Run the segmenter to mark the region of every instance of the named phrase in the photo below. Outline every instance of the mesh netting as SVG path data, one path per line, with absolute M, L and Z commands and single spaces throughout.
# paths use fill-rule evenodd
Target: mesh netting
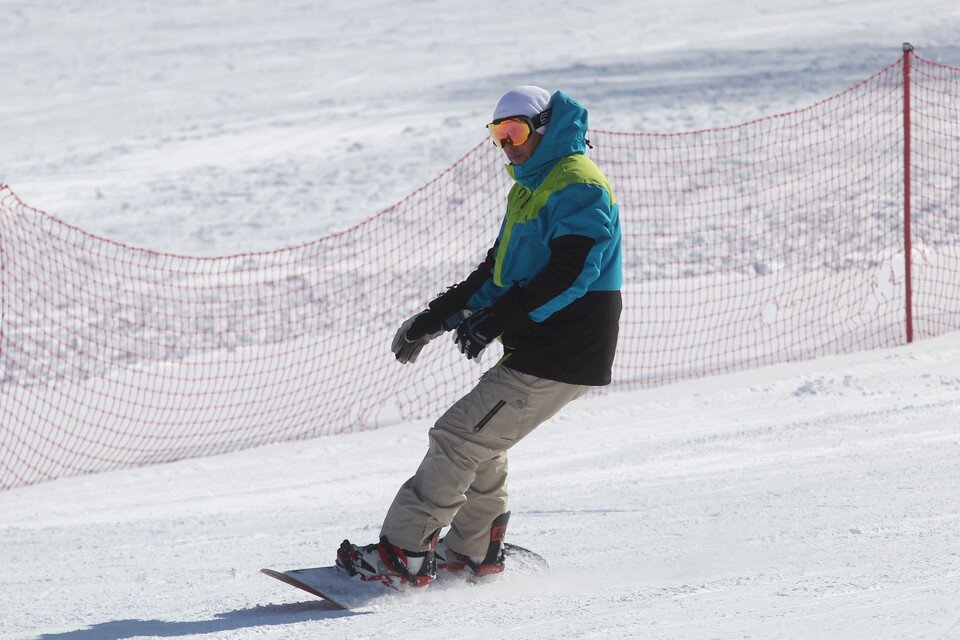
M 912 222 L 913 310 L 916 338 L 931 337 L 960 329 L 960 68 L 945 66 L 913 56 L 911 68 L 911 118 Z
M 99 238 L 25 205 L 7 188 L 0 192 L 0 488 L 64 476 L 219 453 L 271 442 L 305 438 L 436 415 L 469 387 L 483 370 L 461 358 L 445 336 L 427 347 L 415 365 L 398 366 L 388 348 L 397 325 L 480 262 L 497 231 L 509 182 L 499 150 L 484 142 L 429 184 L 373 218 L 345 232 L 281 251 L 212 258 L 194 258 L 146 251 Z M 591 132 L 592 156 L 611 181 L 620 205 L 624 236 L 624 315 L 612 389 L 640 388 L 780 362 L 901 344 L 905 341 L 903 62 L 898 62 L 843 93 L 811 107 L 733 127 L 669 135 Z M 960 240 L 960 70 L 913 57 L 913 313 L 919 338 L 960 328 Z

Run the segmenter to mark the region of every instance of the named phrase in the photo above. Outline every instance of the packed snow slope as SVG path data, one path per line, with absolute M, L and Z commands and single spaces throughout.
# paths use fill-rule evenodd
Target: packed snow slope
M 0 32 L 0 59 L 5 60 L 0 116 L 0 179 L 29 204 L 93 232 L 139 246 L 178 253 L 213 255 L 279 248 L 345 228 L 386 207 L 429 180 L 482 140 L 498 97 L 515 84 L 532 83 L 573 95 L 589 109 L 591 126 L 607 130 L 662 132 L 723 126 L 811 104 L 844 89 L 899 58 L 901 41 L 911 41 L 923 57 L 960 66 L 960 4 L 950 0 L 765 0 L 757 3 L 738 0 L 620 0 L 526 6 L 504 1 L 488 2 L 354 0 L 350 2 L 255 1 L 155 2 L 148 0 L 70 0 L 54 4 L 27 0 L 4 0 Z
M 960 339 L 956 334 L 896 349 L 784 366 L 631 394 L 602 395 L 579 400 L 512 451 L 512 541 L 540 550 L 553 564 L 548 579 L 509 575 L 490 586 L 432 590 L 345 613 L 259 574 L 258 569 L 328 564 L 343 537 L 371 542 L 393 493 L 422 457 L 429 421 L 135 470 L 62 480 L 0 493 L 0 638 L 80 640 L 143 638 L 876 638 L 960 639 Z M 907 39 L 928 59 L 960 65 L 960 5 L 942 0 L 767 2 L 656 0 L 525 6 L 506 2 L 177 2 L 78 0 L 56 4 L 6 0 L 0 27 L 0 55 L 6 62 L 0 112 L 0 175 L 26 202 L 103 236 L 157 250 L 208 256 L 277 248 L 351 226 L 427 181 L 480 141 L 497 98 L 514 84 L 535 83 L 582 99 L 596 128 L 658 132 L 727 125 L 811 103 L 842 90 L 894 60 Z
M 960 334 L 895 349 L 788 365 L 642 392 L 589 397 L 576 402 L 511 450 L 512 512 L 509 540 L 542 551 L 553 567 L 546 577 L 504 576 L 494 584 L 441 589 L 386 599 L 358 612 L 337 611 L 309 595 L 257 573 L 264 565 L 283 569 L 331 563 L 340 540 L 372 541 L 395 490 L 415 468 L 426 447 L 427 421 L 299 443 L 275 445 L 224 456 L 51 482 L 0 493 L 0 636 L 20 640 L 115 640 L 146 637 L 259 639 L 370 638 L 844 638 L 960 638 Z

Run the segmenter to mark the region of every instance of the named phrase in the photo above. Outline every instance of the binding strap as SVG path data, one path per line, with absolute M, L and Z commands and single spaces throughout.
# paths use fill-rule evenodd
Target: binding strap
M 384 559 L 401 577 L 405 581 L 412 583 L 417 583 L 416 579 L 406 566 L 406 563 L 401 561 L 393 546 L 388 540 L 386 536 L 381 536 L 380 541 L 380 552 Z

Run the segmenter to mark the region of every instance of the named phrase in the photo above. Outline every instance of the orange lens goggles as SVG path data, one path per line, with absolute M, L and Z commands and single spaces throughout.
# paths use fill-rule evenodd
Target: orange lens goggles
M 499 148 L 503 148 L 504 143 L 508 142 L 514 146 L 519 146 L 523 144 L 527 141 L 533 130 L 533 128 L 529 119 L 519 119 L 515 117 L 495 121 L 487 125 L 494 143 Z

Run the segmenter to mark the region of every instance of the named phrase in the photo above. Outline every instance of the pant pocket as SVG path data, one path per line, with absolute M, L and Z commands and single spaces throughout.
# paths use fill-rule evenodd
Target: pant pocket
M 486 425 L 506 404 L 506 400 L 499 400 L 489 412 L 474 426 L 473 431 L 475 433 L 479 433 Z
M 512 443 L 524 429 L 527 415 L 526 407 L 530 401 L 530 391 L 517 384 L 506 384 L 501 379 L 501 367 L 495 367 L 493 372 L 478 383 L 473 390 L 459 400 L 439 418 L 434 427 L 454 433 L 471 442 L 497 450 L 504 448 L 504 443 Z

